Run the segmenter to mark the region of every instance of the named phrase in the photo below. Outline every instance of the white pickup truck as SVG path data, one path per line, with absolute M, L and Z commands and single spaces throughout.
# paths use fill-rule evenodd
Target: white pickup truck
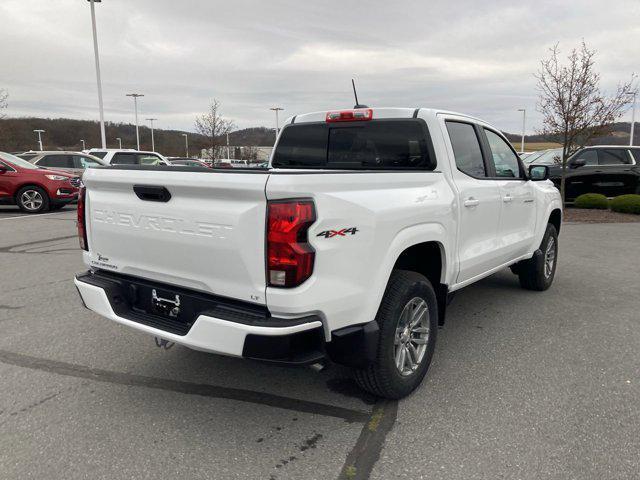
M 431 109 L 361 108 L 299 115 L 288 119 L 279 137 L 268 169 L 203 169 L 196 167 L 135 166 L 121 165 L 87 170 L 78 207 L 78 233 L 88 271 L 74 279 L 86 307 L 109 319 L 157 337 L 203 351 L 273 362 L 305 365 L 321 362 L 326 358 L 352 367 L 360 387 L 382 397 L 399 398 L 411 393 L 421 382 L 433 356 L 438 326 L 443 324 L 449 294 L 509 266 L 525 289 L 542 291 L 551 285 L 555 273 L 562 214 L 561 199 L 544 166 L 534 166 L 527 172 L 513 148 L 499 131 L 483 121 L 465 115 Z

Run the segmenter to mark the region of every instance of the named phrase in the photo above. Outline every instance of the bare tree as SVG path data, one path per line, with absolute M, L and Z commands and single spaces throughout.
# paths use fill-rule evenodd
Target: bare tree
M 208 110 L 205 114 L 196 117 L 195 124 L 196 131 L 207 138 L 208 142 L 208 146 L 211 150 L 211 157 L 215 156 L 217 150 L 221 145 L 226 144 L 226 139 L 223 137 L 234 128 L 234 124 L 231 120 L 223 118 L 220 113 L 220 103 L 217 99 L 213 99 L 210 104 Z
M 0 119 L 3 119 L 7 116 L 1 111 L 8 107 L 8 91 L 5 89 L 0 89 Z
M 560 52 L 557 44 L 550 49 L 550 57 L 541 61 L 541 67 L 537 75 L 539 95 L 538 109 L 543 115 L 543 134 L 561 139 L 563 149 L 561 161 L 562 165 L 561 192 L 564 201 L 565 195 L 565 181 L 568 157 L 584 145 L 592 138 L 608 133 L 614 121 L 621 116 L 629 102 L 630 94 L 635 91 L 635 75 L 628 83 L 619 84 L 612 96 L 606 96 L 599 88 L 600 75 L 594 70 L 596 50 L 590 50 L 583 41 L 580 47 L 571 51 L 567 57 L 567 64 L 562 65 L 559 58 Z

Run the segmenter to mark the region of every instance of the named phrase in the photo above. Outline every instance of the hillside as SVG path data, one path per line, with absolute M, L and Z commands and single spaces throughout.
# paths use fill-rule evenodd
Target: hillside
M 85 120 L 32 118 L 7 118 L 0 121 L 0 151 L 20 151 L 38 148 L 34 129 L 41 129 L 47 131 L 43 136 L 44 149 L 77 150 L 81 149 L 80 139 L 84 139 L 88 148 L 100 146 L 100 131 L 98 122 Z M 183 133 L 188 133 L 190 153 L 195 156 L 207 145 L 205 137 L 196 133 L 173 130 L 154 129 L 154 134 L 156 150 L 168 156 L 181 156 L 185 154 Z M 274 142 L 274 130 L 264 127 L 254 127 L 231 132 L 229 138 L 231 146 L 272 146 Z M 108 147 L 114 148 L 118 146 L 116 138 L 121 137 L 124 148 L 135 148 L 135 126 L 131 124 L 106 122 L 106 131 Z M 613 125 L 612 134 L 593 140 L 590 144 L 629 144 L 630 122 L 618 122 Z M 151 150 L 151 134 L 148 126 L 140 126 L 141 149 Z M 554 139 L 537 134 L 525 136 L 526 144 L 543 145 L 550 142 L 558 142 Z M 520 134 L 504 132 L 508 139 L 519 149 Z M 636 126 L 634 144 L 640 145 L 640 125 Z
M 43 145 L 45 149 L 56 150 L 78 150 L 82 148 L 80 140 L 84 138 L 87 148 L 100 147 L 100 130 L 98 122 L 85 120 L 32 118 L 7 118 L 0 121 L 0 151 L 20 151 L 38 148 L 36 135 L 33 129 L 41 129 L 47 131 L 43 135 Z M 173 130 L 154 129 L 154 135 L 156 151 L 168 156 L 183 156 L 185 153 L 183 133 L 188 133 L 190 154 L 199 154 L 201 149 L 206 147 L 206 137 L 195 133 Z M 235 131 L 229 134 L 230 144 L 234 146 L 271 146 L 274 142 L 274 130 L 263 127 L 254 127 Z M 135 125 L 123 123 L 106 122 L 105 126 L 108 148 L 118 148 L 117 137 L 121 138 L 123 148 L 136 148 Z M 140 135 L 141 149 L 151 150 L 151 132 L 147 126 L 140 126 Z

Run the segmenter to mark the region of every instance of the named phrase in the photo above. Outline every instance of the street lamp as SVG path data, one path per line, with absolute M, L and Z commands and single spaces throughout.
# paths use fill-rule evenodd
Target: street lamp
M 122 149 L 122 139 L 120 137 L 116 137 L 116 139 L 119 143 L 119 149 Z
M 156 152 L 155 151 L 154 135 L 154 131 L 153 122 L 158 119 L 156 118 L 147 118 L 146 120 L 150 121 L 151 127 L 151 135 L 152 147 L 152 151 Z
M 37 129 L 32 130 L 38 135 L 38 139 L 39 147 L 40 151 L 43 151 L 43 146 L 41 136 L 42 133 L 45 133 L 45 130 Z
M 98 91 L 99 109 L 100 123 L 101 133 L 102 149 L 106 148 L 106 140 L 103 105 L 102 89 L 99 59 L 95 13 L 94 3 L 97 2 L 100 4 L 101 0 L 88 0 L 90 4 L 93 38 L 95 62 L 97 82 Z
M 526 112 L 526 109 L 520 109 L 516 110 L 519 111 L 523 112 L 522 125 L 522 132 L 521 145 L 521 149 L 520 154 L 524 153 L 525 133 Z
M 635 115 L 635 108 L 637 92 L 629 92 L 628 95 L 632 96 L 633 100 L 632 101 L 632 115 L 630 133 L 630 141 L 629 146 L 633 146 L 634 141 L 634 137 Z
M 276 140 L 279 132 L 279 122 L 278 113 L 279 111 L 283 111 L 284 109 L 280 107 L 273 107 L 269 109 L 275 112 L 276 120 Z
M 134 101 L 135 115 L 136 137 L 137 146 L 137 150 L 141 150 L 140 149 L 139 130 L 138 119 L 137 98 L 145 96 L 143 94 L 133 93 L 129 94 L 126 94 L 126 96 L 133 97 Z
M 85 144 L 85 140 L 83 139 L 80 140 L 82 144 L 82 150 L 85 150 L 86 148 Z
M 186 157 L 188 158 L 189 156 L 188 141 L 188 137 L 186 133 L 183 133 L 182 136 L 184 136 L 185 140 Z

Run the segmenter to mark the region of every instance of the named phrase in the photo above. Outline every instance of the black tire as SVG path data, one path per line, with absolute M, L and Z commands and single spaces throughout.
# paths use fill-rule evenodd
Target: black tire
M 379 339 L 376 360 L 366 368 L 358 369 L 354 372 L 356 381 L 361 388 L 379 397 L 390 399 L 398 399 L 407 396 L 420 385 L 429 367 L 434 352 L 438 325 L 438 307 L 435 292 L 428 279 L 415 272 L 399 270 L 394 270 L 389 281 L 376 318 L 379 328 Z M 428 323 L 428 331 L 424 340 L 426 348 L 414 370 L 404 376 L 396 365 L 396 330 L 400 322 L 403 309 L 413 307 L 412 302 L 417 302 L 423 310 L 425 308 L 420 299 L 425 302 L 428 312 L 428 319 L 423 319 L 424 323 Z M 420 345 L 415 345 L 412 352 L 416 352 Z M 398 348 L 406 344 L 399 341 Z M 414 334 L 409 333 L 409 339 Z
M 556 272 L 558 255 L 558 236 L 555 226 L 549 223 L 547 227 L 540 246 L 531 259 L 519 263 L 517 268 L 519 280 L 521 287 L 528 290 L 541 291 L 547 290 L 551 286 Z M 548 249 L 553 250 L 553 261 L 551 268 L 544 268 L 548 258 L 547 253 Z
M 49 210 L 50 202 L 49 197 L 46 191 L 40 187 L 36 186 L 23 186 L 17 193 L 15 199 L 16 203 L 21 210 L 27 213 L 41 213 Z M 31 201 L 30 202 L 30 198 L 35 200 Z

